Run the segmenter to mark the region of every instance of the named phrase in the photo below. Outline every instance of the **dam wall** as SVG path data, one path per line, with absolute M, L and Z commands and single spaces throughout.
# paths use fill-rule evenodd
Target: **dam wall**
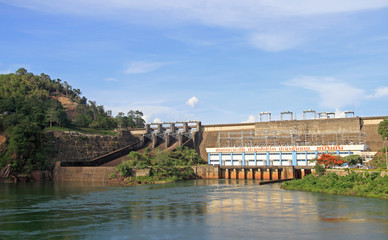
M 383 147 L 383 141 L 377 131 L 378 125 L 386 117 L 369 117 L 363 118 L 355 117 L 353 118 L 330 119 L 296 120 L 261 122 L 251 123 L 207 125 L 200 126 L 192 136 L 192 147 L 198 151 L 203 159 L 208 160 L 208 154 L 205 148 L 265 146 L 305 146 L 307 144 L 333 145 L 337 143 L 352 145 L 363 142 L 368 147 L 367 151 L 375 152 Z M 118 136 L 91 136 L 74 133 L 53 132 L 54 144 L 58 151 L 57 161 L 61 161 L 64 165 L 54 169 L 54 180 L 93 181 L 106 181 L 111 173 L 115 171 L 115 167 L 102 166 L 94 167 L 82 164 L 83 167 L 67 166 L 65 162 L 87 162 L 94 159 L 99 159 L 105 155 L 111 156 L 114 151 L 124 151 L 123 147 L 144 141 L 145 129 L 121 132 Z M 278 179 L 299 178 L 310 172 L 309 168 L 303 169 L 269 166 L 230 166 L 222 167 L 209 165 L 192 167 L 201 178 L 212 179 L 224 178 L 229 179 Z
M 380 134 L 378 134 L 378 124 L 382 121 L 388 117 L 370 117 L 366 118 L 361 118 L 360 124 L 361 126 L 361 131 L 366 133 L 366 141 L 369 148 L 374 152 L 384 147 L 384 143 Z
M 357 117 L 352 118 L 317 119 L 307 120 L 298 120 L 276 121 L 249 123 L 233 124 L 203 125 L 201 131 L 201 141 L 198 150 L 203 159 L 208 160 L 208 154 L 205 148 L 232 147 L 255 146 L 292 146 L 315 145 L 323 145 L 350 144 L 365 143 L 368 147 L 368 151 L 375 152 L 383 147 L 383 142 L 381 137 L 377 131 L 378 125 L 386 117 L 367 117 L 363 118 Z

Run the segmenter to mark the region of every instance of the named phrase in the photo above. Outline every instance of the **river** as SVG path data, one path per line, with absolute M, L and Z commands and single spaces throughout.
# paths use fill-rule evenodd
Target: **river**
M 259 185 L 253 180 L 197 180 L 168 184 L 134 186 L 128 187 L 103 185 L 90 183 L 83 184 L 69 183 L 24 183 L 12 184 L 0 183 L 0 239 L 182 239 L 186 240 L 217 239 L 323 239 L 327 240 L 342 239 L 388 239 L 388 201 L 384 200 L 293 191 L 281 190 L 279 184 L 267 185 Z

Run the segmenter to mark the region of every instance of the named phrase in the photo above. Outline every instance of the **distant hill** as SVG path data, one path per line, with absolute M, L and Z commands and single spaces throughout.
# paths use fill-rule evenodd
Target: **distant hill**
M 114 129 L 118 127 L 124 128 L 129 127 L 144 127 L 144 120 L 141 118 L 143 114 L 139 111 L 129 111 L 127 115 L 120 113 L 114 118 L 111 111 L 106 111 L 102 105 L 97 105 L 95 101 L 87 101 L 87 97 L 81 97 L 81 90 L 74 88 L 65 81 L 58 79 L 53 79 L 47 74 L 34 75 L 23 68 L 19 68 L 15 73 L 5 74 L 0 74 L 0 168 L 7 166 L 13 171 L 18 173 L 29 172 L 33 170 L 43 170 L 51 168 L 51 163 L 47 161 L 48 155 L 53 154 L 51 144 L 44 132 L 46 128 L 54 126 L 68 128 L 75 130 L 83 128 L 94 129 Z

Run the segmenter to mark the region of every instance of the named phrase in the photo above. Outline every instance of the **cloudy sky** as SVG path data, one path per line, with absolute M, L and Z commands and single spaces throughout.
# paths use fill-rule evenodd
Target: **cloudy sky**
M 0 0 L 0 73 L 15 72 L 20 66 L 36 74 L 45 73 L 54 78 L 59 78 L 80 89 L 85 96 L 115 113 L 140 109 L 148 122 L 161 121 L 200 120 L 205 124 L 230 123 L 258 121 L 260 112 L 272 112 L 272 119 L 279 120 L 281 111 L 293 111 L 297 119 L 302 119 L 302 110 L 313 109 L 319 112 L 341 112 L 351 110 L 358 116 L 388 116 L 388 0 L 320 0 L 232 0 L 81 0 Z

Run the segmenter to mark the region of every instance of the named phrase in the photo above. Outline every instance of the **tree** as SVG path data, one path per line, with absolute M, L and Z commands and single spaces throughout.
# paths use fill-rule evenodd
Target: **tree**
M 339 166 L 346 162 L 339 156 L 336 156 L 328 154 L 321 154 L 317 160 L 317 164 L 323 164 L 326 168 L 335 166 Z
M 128 121 L 128 117 L 125 116 L 123 112 L 119 112 L 116 117 L 116 120 L 119 128 L 127 128 L 129 126 Z
M 27 172 L 33 169 L 48 169 L 47 158 L 50 153 L 50 141 L 45 135 L 43 130 L 49 126 L 55 126 L 70 127 L 71 123 L 61 103 L 52 96 L 65 95 L 79 103 L 74 112 L 76 126 L 81 127 L 88 127 L 104 129 L 114 129 L 117 125 L 116 121 L 111 115 L 111 111 L 105 111 L 103 106 L 98 106 L 96 102 L 90 101 L 88 105 L 86 97 L 80 97 L 81 91 L 73 88 L 70 84 L 60 79 L 52 79 L 49 75 L 42 73 L 38 76 L 28 72 L 25 68 L 20 68 L 15 73 L 5 74 L 0 74 L 0 132 L 7 137 L 5 143 L 1 145 L 0 154 L 0 168 L 9 164 L 17 172 Z M 133 113 L 135 119 L 143 114 L 139 110 Z M 138 124 L 141 124 L 141 120 L 137 119 Z
M 388 138 L 388 118 L 387 118 L 385 119 L 383 120 L 385 121 L 380 122 L 378 126 L 378 133 L 382 136 L 383 140 L 384 140 Z
M 46 116 L 49 123 L 49 127 L 52 127 L 53 125 L 53 123 L 57 123 L 58 121 L 56 114 L 56 109 L 53 107 L 52 107 L 48 109 L 47 112 Z
M 353 166 L 358 164 L 362 164 L 363 162 L 363 158 L 359 155 L 352 155 L 345 157 L 345 161 L 349 164 L 347 165 L 353 165 Z
M 145 120 L 141 117 L 143 117 L 143 113 L 141 111 L 137 110 L 136 111 L 130 110 L 127 114 L 129 125 L 130 127 L 135 128 L 144 128 L 145 124 Z
M 5 155 L 11 165 L 12 170 L 16 172 L 29 172 L 32 170 L 38 170 L 47 169 L 49 164 L 44 156 L 50 151 L 47 147 L 46 143 L 48 143 L 42 131 L 39 126 L 34 123 L 24 119 L 21 123 L 15 126 L 8 130 L 9 137 L 9 141 L 7 145 L 7 150 Z M 4 165 L 4 162 L 1 163 Z
M 19 75 L 23 75 L 27 74 L 27 70 L 24 68 L 20 68 L 15 72 Z
M 80 104 L 85 105 L 87 104 L 87 98 L 83 96 L 80 100 Z
M 92 122 L 93 121 L 92 117 L 86 114 L 82 113 L 78 114 L 75 118 L 75 122 L 74 122 L 77 127 L 84 128 L 88 127 Z

